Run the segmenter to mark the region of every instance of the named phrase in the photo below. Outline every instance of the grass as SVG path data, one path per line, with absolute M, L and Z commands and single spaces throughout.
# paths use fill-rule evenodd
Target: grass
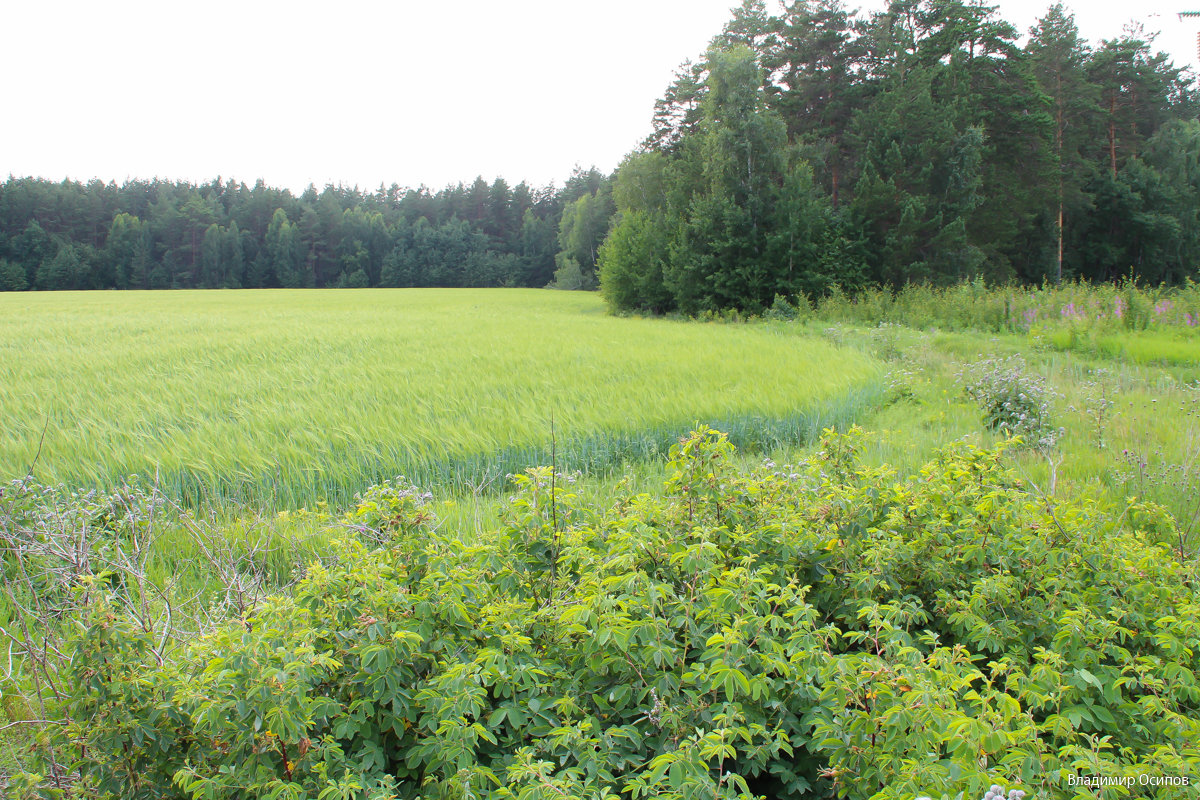
M 1029 482 L 1046 492 L 1053 484 L 1056 496 L 1090 496 L 1106 504 L 1121 505 L 1130 498 L 1160 504 L 1175 518 L 1193 549 L 1200 544 L 1200 388 L 1196 384 L 1194 362 L 1139 358 L 1145 344 L 1165 336 L 1185 347 L 1195 347 L 1195 333 L 1140 331 L 1107 334 L 1115 344 L 1112 348 L 1060 347 L 1035 331 L 1028 334 L 900 329 L 895 342 L 882 347 L 878 328 L 840 325 L 831 331 L 824 321 L 808 322 L 809 329 L 881 357 L 890 350 L 891 375 L 902 375 L 909 391 L 860 420 L 873 433 L 868 460 L 906 472 L 918 468 L 936 449 L 958 438 L 970 438 L 988 446 L 1002 437 L 983 428 L 980 410 L 963 396 L 958 375 L 967 366 L 987 358 L 1023 354 L 1030 372 L 1042 376 L 1053 392 L 1051 425 L 1062 430 L 1056 449 L 1046 454 L 1018 449 L 1010 451 L 1012 461 Z
M 295 508 L 324 500 L 343 505 L 364 486 L 394 474 L 455 490 L 477 487 L 530 464 L 547 462 L 552 419 L 564 464 L 595 470 L 660 452 L 696 421 L 731 429 L 742 444 L 772 445 L 809 436 L 823 425 L 850 419 L 877 398 L 882 370 L 870 356 L 797 335 L 787 326 L 696 325 L 672 320 L 610 318 L 594 294 L 516 290 L 141 292 L 0 295 L 0 403 L 6 418 L 0 433 L 0 476 L 22 475 L 34 459 L 40 481 L 106 487 L 125 474 L 154 476 L 167 493 L 193 505 L 209 500 L 274 508 Z
M 505 474 L 550 461 L 550 420 L 555 420 L 559 469 L 588 473 L 572 487 L 593 507 L 609 502 L 618 480 L 650 493 L 661 491 L 666 449 L 699 421 L 732 433 L 742 459 L 794 463 L 820 427 L 857 423 L 873 431 L 866 460 L 911 473 L 944 444 L 965 437 L 991 445 L 999 436 L 982 428 L 979 409 L 963 397 L 957 376 L 966 364 L 1019 352 L 1055 392 L 1052 423 L 1064 429 L 1055 453 L 1009 452 L 1026 480 L 1060 496 L 1089 496 L 1116 507 L 1132 496 L 1164 505 L 1191 539 L 1185 543 L 1156 531 L 1185 558 L 1194 558 L 1200 505 L 1200 338 L 1189 321 L 1155 321 L 1145 330 L 1073 319 L 1029 328 L 970 322 L 973 304 L 1023 322 L 1013 301 L 968 287 L 941 294 L 912 291 L 907 300 L 922 328 L 875 324 L 910 308 L 897 306 L 872 318 L 866 307 L 826 305 L 798 323 L 725 324 L 608 317 L 594 294 L 518 290 L 421 290 L 0 294 L 0 476 L 23 474 L 47 429 L 36 472 L 42 481 L 107 486 L 126 473 L 157 474 L 164 491 L 190 504 L 203 529 L 228 548 L 228 556 L 278 587 L 305 565 L 328 555 L 332 538 L 346 534 L 334 521 L 353 495 L 374 481 L 401 473 L 433 492 L 438 518 L 465 541 L 493 527 L 504 503 Z M 167 515 L 146 564 L 151 582 L 198 610 L 218 602 L 220 594 L 194 530 Z M 21 763 L 29 731 L 13 728 L 0 738 L 0 775 Z M 1029 294 L 1049 318 L 1063 299 L 1090 307 L 1089 295 Z M 1105 288 L 1099 306 L 1116 304 L 1117 290 Z
M 1060 328 L 1042 334 L 1042 338 L 1054 348 L 1065 351 L 1070 350 L 1103 358 L 1140 365 L 1179 367 L 1200 367 L 1200 339 L 1192 332 L 1178 329 L 1169 331 L 1147 331 L 1135 333 L 1100 334 L 1068 328 Z M 1199 372 L 1194 369 L 1187 374 L 1194 376 Z

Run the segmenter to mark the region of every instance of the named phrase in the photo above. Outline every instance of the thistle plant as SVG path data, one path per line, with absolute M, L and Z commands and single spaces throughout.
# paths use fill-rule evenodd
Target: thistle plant
M 1115 404 L 1110 396 L 1111 392 L 1108 379 L 1110 374 L 1108 370 L 1097 369 L 1092 372 L 1092 378 L 1082 385 L 1082 401 L 1078 406 L 1072 405 L 1069 410 L 1081 412 L 1088 421 L 1094 437 L 1094 444 L 1097 449 L 1104 449 L 1106 445 L 1105 438 L 1106 427 L 1110 419 L 1110 411 Z
M 1062 431 L 1052 426 L 1050 402 L 1054 394 L 1042 377 L 1028 373 L 1026 362 L 1022 356 L 1014 355 L 1004 358 L 985 359 L 960 373 L 958 377 L 965 394 L 981 407 L 985 427 L 1007 436 L 1020 438 L 1025 445 L 1042 452 L 1048 452 L 1055 447 Z

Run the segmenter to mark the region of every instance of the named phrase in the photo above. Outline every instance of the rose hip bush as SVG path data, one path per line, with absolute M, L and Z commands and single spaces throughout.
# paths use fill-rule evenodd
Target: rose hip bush
M 1047 506 L 1004 467 L 1001 452 L 956 444 L 909 477 L 860 464 L 861 431 L 826 434 L 817 452 L 803 465 L 739 470 L 724 435 L 703 428 L 686 437 L 671 453 L 671 475 L 661 495 L 618 491 L 607 508 L 588 508 L 545 468 L 528 471 L 517 483 L 507 511 L 491 535 L 468 541 L 421 519 L 378 547 L 352 536 L 289 593 L 214 631 L 165 664 L 150 658 L 146 634 L 96 599 L 77 636 L 70 724 L 51 731 L 52 747 L 78 772 L 75 795 L 129 798 L 626 798 L 981 797 L 998 785 L 1036 798 L 1066 795 L 1068 776 L 1197 775 L 1200 767 L 1199 607 L 1193 570 L 1138 528 L 1154 508 L 1104 509 L 1085 501 Z M 1129 791 L 1185 798 L 1189 787 L 1139 787 Z

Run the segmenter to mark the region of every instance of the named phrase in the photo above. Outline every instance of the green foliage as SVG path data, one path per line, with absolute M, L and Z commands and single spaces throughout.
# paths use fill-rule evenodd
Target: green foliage
M 826 433 L 818 452 L 802 464 L 740 469 L 725 435 L 701 427 L 674 446 L 662 496 L 618 491 L 606 509 L 583 507 L 566 477 L 541 467 L 517 476 L 499 529 L 468 544 L 436 526 L 418 524 L 374 551 L 358 538 L 341 541 L 326 564 L 314 564 L 294 592 L 194 643 L 172 664 L 147 660 L 139 631 L 110 617 L 99 597 L 80 631 L 71 727 L 51 734 L 62 757 L 85 766 L 78 792 L 99 797 L 661 797 L 666 798 L 996 796 L 997 787 L 1056 797 L 1072 775 L 1196 775 L 1200 658 L 1190 644 L 1200 633 L 1193 569 L 1120 522 L 1141 517 L 1136 506 L 1115 516 L 1090 503 L 1062 502 L 1050 507 L 1002 465 L 1000 452 L 955 444 L 908 478 L 862 464 L 863 432 Z M 412 510 L 403 484 L 369 490 L 356 514 L 377 519 L 370 496 Z M 1156 797 L 1185 797 L 1191 789 L 1166 787 Z
M 1200 323 L 1200 285 L 1190 280 L 1178 286 L 1145 287 L 1132 281 L 1096 285 L 1082 281 L 1026 288 L 1008 285 L 988 285 L 983 279 L 941 288 L 924 285 L 909 285 L 898 291 L 865 290 L 850 296 L 836 289 L 817 301 L 815 314 L 820 319 L 874 325 L 887 321 L 912 327 L 1028 334 L 1062 349 L 1109 351 L 1114 346 L 1102 344 L 1107 339 L 1132 341 L 1123 334 L 1132 331 L 1160 332 L 1183 342 L 1192 338 L 1191 333 Z M 1139 341 L 1154 341 L 1157 336 L 1144 336 Z
M 365 492 L 355 495 L 353 507 L 341 520 L 341 524 L 357 532 L 369 542 L 377 544 L 385 544 L 395 539 L 405 539 L 418 534 L 421 527 L 436 522 L 436 517 L 429 505 L 433 494 L 424 492 L 401 476 L 367 488 Z
M 507 281 L 516 281 L 520 258 L 514 255 L 500 253 L 489 249 L 489 238 L 464 220 L 453 220 L 441 225 L 435 225 L 422 218 L 412 225 L 398 227 L 394 234 L 394 245 L 383 259 L 380 274 L 381 285 L 388 287 L 461 286 L 498 286 Z
M 1019 32 L 991 6 L 967 0 L 906 0 L 863 12 L 835 0 L 771 3 L 747 0 L 697 61 L 684 63 L 654 107 L 651 134 L 614 177 L 578 167 L 560 190 L 479 178 L 434 191 L 386 186 L 370 193 L 339 185 L 296 194 L 264 185 L 131 180 L 123 185 L 11 177 L 0 186 L 0 258 L 17 266 L 0 284 L 46 288 L 334 287 L 365 286 L 503 286 L 595 288 L 607 263 L 611 304 L 621 311 L 762 312 L 777 294 L 823 296 L 837 284 L 850 293 L 869 285 L 898 289 L 915 282 L 943 285 L 979 278 L 994 282 L 1112 281 L 1133 271 L 1141 281 L 1177 285 L 1196 275 L 1200 249 L 1200 177 L 1193 155 L 1200 143 L 1195 77 L 1153 49 L 1153 38 L 1133 29 L 1091 45 L 1081 38 L 1073 17 L 1060 5 L 1052 6 L 1018 47 Z M 601 253 L 616 212 L 647 214 L 605 258 Z M 282 212 L 290 227 L 271 223 Z
M 945 286 L 978 280 L 1002 283 L 1084 278 L 1108 282 L 1134 269 L 1139 280 L 1177 284 L 1195 275 L 1200 244 L 1194 147 L 1198 133 L 1193 79 L 1151 49 L 1152 41 L 1134 30 L 1092 49 L 1079 36 L 1074 20 L 1060 5 L 1050 9 L 1020 50 L 1017 28 L 1000 18 L 995 7 L 954 0 L 912 0 L 864 14 L 833 0 L 781 4 L 743 3 L 699 63 L 685 65 L 655 107 L 654 134 L 621 167 L 614 192 L 619 212 L 647 213 L 668 255 L 642 260 L 626 240 L 601 262 L 611 274 L 609 304 L 620 310 L 656 310 L 661 301 L 636 295 L 632 275 L 655 287 L 660 263 L 671 309 L 694 315 L 731 308 L 758 313 L 771 304 L 774 294 L 824 296 L 837 284 L 850 293 L 871 285 L 897 289 L 914 284 Z
M 25 271 L 19 264 L 5 259 L 0 259 L 0 291 L 24 291 L 29 288 Z
M 813 184 L 811 169 L 787 143 L 786 126 L 779 114 L 767 106 L 757 56 L 746 47 L 712 48 L 705 59 L 709 69 L 696 127 L 679 137 L 669 158 L 660 153 L 633 155 L 622 164 L 614 191 L 619 219 L 600 254 L 601 287 L 612 309 L 661 312 L 674 309 L 692 315 L 731 309 L 759 312 L 770 306 L 776 295 L 816 294 L 826 290 L 839 269 L 852 281 L 856 270 L 853 263 L 832 263 L 823 251 L 839 249 L 829 206 Z
M 88 746 L 66 751 L 75 757 L 66 765 L 78 771 L 80 783 L 100 797 L 159 798 L 169 791 L 174 771 L 179 767 L 172 757 L 189 738 L 194 723 L 178 705 L 177 692 L 185 688 L 178 674 L 167 664 L 151 672 L 153 644 L 151 635 L 120 612 L 99 586 L 83 584 L 91 599 L 76 623 L 79 632 L 71 641 L 73 655 L 69 679 L 74 687 L 64 710 L 69 723 L 51 737 L 66 742 L 86 742 Z
M 37 270 L 36 277 L 36 287 L 43 290 L 63 290 L 80 288 L 85 272 L 85 266 L 76 247 L 70 243 L 62 242 L 54 255 L 42 261 Z
M 596 285 L 597 263 L 599 249 L 609 229 L 614 210 L 610 182 L 604 181 L 594 193 L 584 194 L 565 205 L 559 227 L 559 240 L 560 250 L 556 257 L 557 270 L 555 274 L 554 287 L 562 289 L 593 289 Z
M 777 293 L 771 306 L 766 311 L 764 316 L 769 319 L 788 321 L 799 319 L 802 315 L 806 315 L 812 310 L 806 297 L 801 295 L 797 304 L 793 304 L 785 295 Z
M 554 279 L 547 288 L 573 291 L 578 290 L 589 290 L 595 288 L 593 277 L 584 273 L 579 262 L 573 257 L 562 256 L 558 261 L 559 266 L 554 273 Z
M 286 288 L 299 288 L 309 285 L 309 274 L 304 263 L 304 254 L 298 230 L 289 220 L 283 209 L 276 209 L 266 233 L 265 248 L 269 256 L 272 270 L 280 285 Z
M 363 269 L 359 268 L 349 273 L 344 273 L 342 278 L 339 282 L 339 288 L 367 288 L 369 285 L 369 279 L 367 274 Z
M 614 311 L 638 309 L 656 313 L 662 313 L 672 306 L 672 298 L 664 283 L 663 272 L 668 256 L 669 238 L 663 228 L 645 211 L 629 209 L 621 213 L 616 224 L 600 249 L 600 288 L 607 305 Z
M 258 183 L 251 187 L 231 181 L 202 184 L 134 180 L 121 185 L 12 177 L 0 185 L 0 259 L 15 264 L 28 288 L 239 288 L 410 285 L 544 287 L 553 269 L 563 205 L 578 200 L 580 184 L 593 194 L 605 180 L 594 169 L 560 190 L 532 190 L 525 182 L 510 188 L 505 181 L 450 186 L 433 194 L 425 189 L 402 191 L 394 185 L 370 194 L 342 186 L 328 186 L 320 193 L 311 187 L 299 196 Z M 425 249 L 412 254 L 412 229 L 420 222 L 467 248 L 439 257 Z M 384 260 L 396 249 L 407 268 L 384 279 Z M 54 256 L 66 245 L 74 246 L 79 263 L 53 263 Z M 603 236 L 607 218 L 592 235 Z M 0 278 L 0 288 L 13 281 Z

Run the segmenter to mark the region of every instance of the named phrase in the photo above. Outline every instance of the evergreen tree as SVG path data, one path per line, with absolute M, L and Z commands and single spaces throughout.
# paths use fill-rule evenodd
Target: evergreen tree
M 801 142 L 810 161 L 820 168 L 820 176 L 836 209 L 841 203 L 843 187 L 852 152 L 844 136 L 857 105 L 865 99 L 866 86 L 857 80 L 854 70 L 861 49 L 854 39 L 850 13 L 840 0 L 801 0 L 788 5 L 783 15 L 770 21 L 775 33 L 772 46 L 763 53 L 764 69 L 775 79 L 767 81 L 768 102 L 785 120 L 791 140 Z
M 133 275 L 134 261 L 139 243 L 143 242 L 145 234 L 141 220 L 131 214 L 119 213 L 112 220 L 106 240 L 102 258 L 109 266 L 118 288 L 145 288 L 135 284 Z
M 304 248 L 297 229 L 289 220 L 282 208 L 275 210 L 267 231 L 265 246 L 268 255 L 270 267 L 280 285 L 286 288 L 300 288 L 311 285 L 311 274 L 307 268 Z
M 0 258 L 0 291 L 26 291 L 29 287 L 24 268 L 16 262 Z
M 219 225 L 213 222 L 206 230 L 203 237 L 201 247 L 201 261 L 199 277 L 199 287 L 211 289 L 224 285 L 227 279 L 223 250 L 225 245 L 226 233 Z
M 614 308 L 659 311 L 675 309 L 688 313 L 732 307 L 761 311 L 779 293 L 809 292 L 832 281 L 818 274 L 828 266 L 819 259 L 818 242 L 829 237 L 832 209 L 813 183 L 810 168 L 787 143 L 786 127 L 779 115 L 767 106 L 762 76 L 753 51 L 741 45 L 727 50 L 714 47 L 705 59 L 708 70 L 697 131 L 684 135 L 673 149 L 628 156 L 618 173 L 614 189 L 619 218 L 601 252 L 601 285 L 607 302 Z
M 1055 245 L 1053 277 L 1056 283 L 1064 277 L 1064 234 L 1068 220 L 1085 213 L 1091 201 L 1083 189 L 1091 176 L 1091 165 L 1086 156 L 1092 129 L 1099 113 L 1097 88 L 1087 80 L 1086 66 L 1089 56 L 1085 43 L 1080 39 L 1073 15 L 1068 14 L 1061 4 L 1055 4 L 1031 31 L 1031 36 L 1026 48 L 1033 73 L 1041 90 L 1050 100 L 1054 126 L 1054 149 Z
M 35 275 L 43 261 L 54 254 L 54 246 L 50 237 L 36 219 L 30 219 L 21 232 L 10 240 L 9 251 L 13 260 L 24 267 L 27 285 L 36 285 Z
M 151 289 L 151 276 L 154 269 L 154 263 L 152 255 L 153 249 L 149 231 L 143 225 L 140 234 L 134 238 L 128 278 L 128 288 L 135 289 Z
M 36 284 L 39 290 L 63 290 L 79 288 L 81 275 L 84 271 L 84 266 L 74 245 L 64 241 L 59 246 L 54 255 L 43 260 L 37 271 Z
M 555 257 L 558 247 L 558 235 L 552 220 L 537 216 L 532 208 L 528 208 L 524 211 L 519 238 L 518 254 L 520 258 L 519 272 L 514 276 L 516 285 L 529 286 L 544 286 L 551 281 L 555 267 Z
M 233 289 L 242 288 L 246 278 L 246 269 L 242 236 L 236 221 L 232 221 L 227 230 L 222 245 L 222 256 L 226 266 L 226 272 L 225 287 Z
M 677 148 L 685 136 L 696 132 L 700 118 L 700 103 L 704 90 L 704 66 L 687 61 L 678 68 L 673 81 L 662 98 L 655 102 L 652 124 L 652 132 L 643 142 L 642 149 L 669 152 Z

